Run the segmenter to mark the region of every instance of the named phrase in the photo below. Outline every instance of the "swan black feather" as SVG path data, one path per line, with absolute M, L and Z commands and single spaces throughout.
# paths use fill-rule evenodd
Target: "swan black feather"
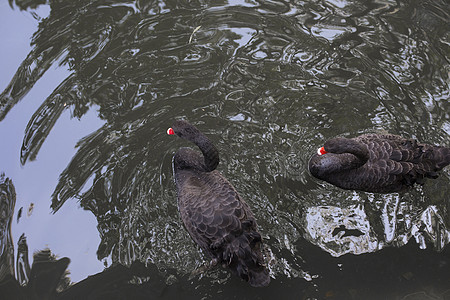
M 196 144 L 203 154 L 201 154 L 189 148 L 181 148 L 176 153 L 173 159 L 179 211 L 184 224 L 192 239 L 214 260 L 221 264 L 229 267 L 232 271 L 255 287 L 268 285 L 270 281 L 268 271 L 265 266 L 260 248 L 262 241 L 261 235 L 257 230 L 256 220 L 251 210 L 234 188 L 216 169 L 219 162 L 219 154 L 213 143 L 194 126 L 185 121 L 175 121 L 172 128 L 168 130 L 169 134 L 175 134 Z
M 322 155 L 316 154 L 312 156 L 309 162 L 309 170 L 314 177 L 328 182 L 343 189 L 359 190 L 369 192 L 386 193 L 403 191 L 416 184 L 423 184 L 426 178 L 436 178 L 439 171 L 450 163 L 450 148 L 419 143 L 413 139 L 406 139 L 396 135 L 386 134 L 368 134 L 353 138 L 345 138 L 341 137 L 328 140 L 323 147 L 326 153 Z

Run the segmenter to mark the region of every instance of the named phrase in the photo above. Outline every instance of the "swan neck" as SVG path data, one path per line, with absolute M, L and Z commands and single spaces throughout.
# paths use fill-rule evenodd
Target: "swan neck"
M 361 164 L 363 164 L 367 162 L 369 158 L 369 152 L 367 148 L 364 144 L 357 142 L 349 144 L 349 148 L 346 152 L 350 153 L 356 156 L 361 162 Z
M 203 135 L 199 135 L 194 141 L 194 142 L 202 152 L 204 159 L 204 169 L 206 172 L 210 172 L 214 170 L 215 170 L 219 163 L 219 154 L 217 149 L 214 145 L 207 137 Z
M 356 140 L 352 139 L 342 138 L 337 138 L 339 139 L 330 140 L 327 148 L 327 145 L 325 145 L 325 150 L 326 150 L 332 153 L 339 154 L 349 153 L 354 155 L 360 161 L 361 165 L 366 163 L 369 159 L 370 156 L 369 151 L 366 145 Z

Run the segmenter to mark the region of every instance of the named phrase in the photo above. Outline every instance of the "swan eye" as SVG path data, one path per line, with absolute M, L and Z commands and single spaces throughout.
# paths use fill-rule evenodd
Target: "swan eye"
M 325 147 L 322 147 L 318 149 L 317 152 L 318 155 L 322 155 L 328 153 L 324 148 Z
M 174 135 L 175 134 L 173 129 L 172 128 L 168 128 L 167 130 L 167 134 L 170 135 Z

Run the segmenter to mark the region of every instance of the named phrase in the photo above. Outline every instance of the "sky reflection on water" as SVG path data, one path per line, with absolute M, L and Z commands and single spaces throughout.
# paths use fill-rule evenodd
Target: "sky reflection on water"
M 12 226 L 15 248 L 20 235 L 25 232 L 31 254 L 35 251 L 49 247 L 55 253 L 70 257 L 72 261 L 70 268 L 72 281 L 77 281 L 83 279 L 89 274 L 95 274 L 103 269 L 103 263 L 96 260 L 95 253 L 99 242 L 98 233 L 92 230 L 96 225 L 96 221 L 92 215 L 81 209 L 75 201 L 63 209 L 60 214 L 51 214 L 48 200 L 51 196 L 53 189 L 51 182 L 56 183 L 59 175 L 76 151 L 75 146 L 79 139 L 92 131 L 102 124 L 93 111 L 87 115 L 80 121 L 71 118 L 68 111 L 62 116 L 46 141 L 37 160 L 24 166 L 19 165 L 19 157 L 24 129 L 34 111 L 40 106 L 39 99 L 45 99 L 69 72 L 67 68 L 60 67 L 50 69 L 42 79 L 26 97 L 25 102 L 18 104 L 2 122 L 0 129 L 0 135 L 5 142 L 0 146 L 1 171 L 13 180 L 17 193 L 16 212 Z M 0 89 L 4 89 L 23 59 L 31 49 L 29 45 L 30 37 L 36 30 L 38 23 L 29 13 L 12 10 L 6 2 L 0 5 L 0 29 L 14 28 L 14 35 L 1 34 L 7 38 L 7 46 L 0 48 L 0 55 L 2 62 Z M 39 15 L 46 16 L 47 7 L 42 7 L 38 11 Z M 21 206 L 24 212 L 17 223 L 17 212 Z M 27 217 L 27 211 L 32 202 L 34 207 L 31 215 Z

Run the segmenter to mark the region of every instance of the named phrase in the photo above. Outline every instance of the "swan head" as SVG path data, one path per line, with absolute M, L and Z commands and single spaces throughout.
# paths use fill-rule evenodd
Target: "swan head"
M 325 149 L 326 148 L 322 147 L 318 149 L 317 152 L 318 155 L 322 155 L 328 153 Z

